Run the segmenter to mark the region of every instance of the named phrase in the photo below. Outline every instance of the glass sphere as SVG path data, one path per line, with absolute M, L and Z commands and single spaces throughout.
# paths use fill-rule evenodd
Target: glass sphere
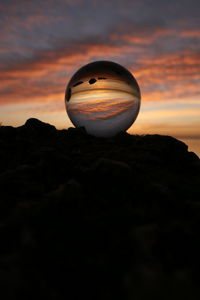
M 126 131 L 133 123 L 136 119 L 139 112 L 141 97 L 140 90 L 136 80 L 128 70 L 116 63 L 108 61 L 99 61 L 90 63 L 80 68 L 73 76 L 69 82 L 66 89 L 65 98 L 66 110 L 71 121 L 75 127 L 85 127 L 88 134 L 101 137 L 110 137 L 115 135 L 120 132 Z

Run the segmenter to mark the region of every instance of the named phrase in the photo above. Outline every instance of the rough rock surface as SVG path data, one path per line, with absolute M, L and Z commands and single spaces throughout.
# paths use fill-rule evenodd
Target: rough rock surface
M 30 119 L 22 126 L 17 128 L 0 126 L 0 286 L 0 299 L 7 299 L 69 299 L 155 299 L 199 299 L 200 247 L 200 160 L 194 153 L 188 151 L 184 143 L 169 136 L 152 135 L 136 136 L 122 133 L 112 138 L 96 138 L 87 134 L 83 128 L 63 130 L 58 130 L 53 126 L 34 119 Z

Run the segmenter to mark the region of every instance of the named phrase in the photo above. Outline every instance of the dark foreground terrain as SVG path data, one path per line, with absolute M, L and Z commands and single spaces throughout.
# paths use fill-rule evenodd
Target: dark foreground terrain
M 57 130 L 52 126 L 35 119 L 30 119 L 22 126 L 17 128 L 0 126 L 0 299 L 70 299 L 134 299 L 138 300 L 149 299 L 200 299 L 200 183 L 200 160 L 194 153 L 188 152 L 187 147 L 184 143 L 168 136 L 151 135 L 135 136 L 123 133 L 109 139 L 97 138 L 87 135 L 83 128 L 63 130 Z

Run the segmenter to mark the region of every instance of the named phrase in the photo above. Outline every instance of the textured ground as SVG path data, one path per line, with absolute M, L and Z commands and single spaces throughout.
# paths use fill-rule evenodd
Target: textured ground
M 57 130 L 52 126 L 35 119 L 30 119 L 22 126 L 17 128 L 0 126 L 0 294 L 0 299 L 37 299 L 41 296 L 45 299 L 137 299 L 199 299 L 200 295 L 199 283 L 200 267 L 200 160 L 194 153 L 188 152 L 185 144 L 171 137 L 157 135 L 135 136 L 123 133 L 109 139 L 97 138 L 87 135 L 83 128 L 63 130 Z

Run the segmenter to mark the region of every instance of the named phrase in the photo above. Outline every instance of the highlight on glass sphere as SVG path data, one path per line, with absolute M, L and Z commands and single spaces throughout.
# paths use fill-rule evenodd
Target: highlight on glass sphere
M 108 61 L 97 61 L 88 64 L 80 68 L 73 76 L 69 82 L 66 89 L 65 98 L 66 110 L 71 121 L 75 127 L 85 127 L 88 134 L 100 137 L 110 137 L 127 130 L 133 123 L 136 119 L 139 112 L 141 98 L 140 89 L 136 80 L 128 70 L 116 63 Z

